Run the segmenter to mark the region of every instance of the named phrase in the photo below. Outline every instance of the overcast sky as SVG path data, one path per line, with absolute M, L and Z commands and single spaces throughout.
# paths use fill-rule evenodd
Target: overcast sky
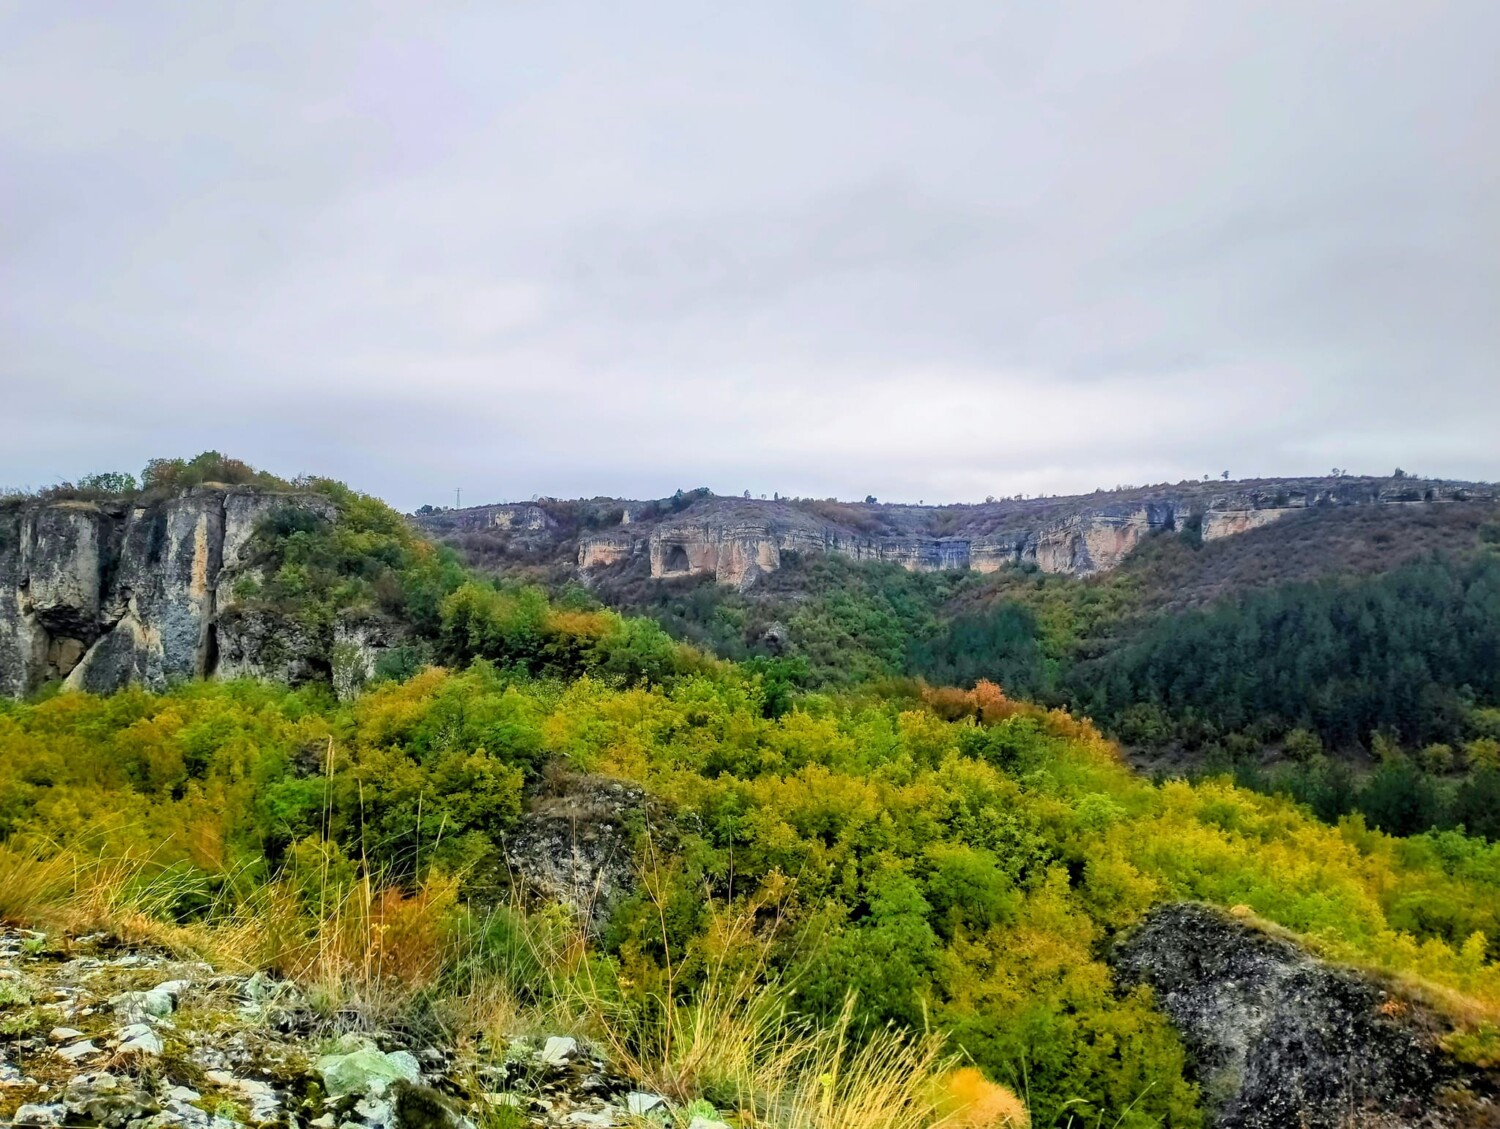
M 1493 0 L 1204 0 L 1076 3 L 634 3 L 126 3 L 0 2 L 0 485 L 32 485 L 214 447 L 283 474 L 330 473 L 400 505 L 592 494 L 655 496 L 683 487 L 932 501 L 1200 477 L 1407 469 L 1436 476 L 1500 479 L 1500 5 Z

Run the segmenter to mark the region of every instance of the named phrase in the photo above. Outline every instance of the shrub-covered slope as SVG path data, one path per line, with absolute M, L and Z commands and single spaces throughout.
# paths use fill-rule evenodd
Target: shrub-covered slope
M 937 1025 L 986 1072 L 1025 1091 L 1042 1125 L 1071 1112 L 1128 1124 L 1195 1124 L 1199 1113 L 1179 1040 L 1144 989 L 1121 990 L 1101 957 L 1111 936 L 1158 902 L 1193 899 L 1244 906 L 1305 935 L 1325 954 L 1424 980 L 1465 998 L 1471 1016 L 1492 1023 L 1500 993 L 1493 938 L 1500 935 L 1500 855 L 1455 833 L 1397 841 L 1353 821 L 1326 828 L 1287 801 L 1257 796 L 1224 783 L 1150 785 L 1132 774 L 1087 724 L 1009 701 L 992 688 L 913 699 L 813 696 L 771 719 L 761 681 L 733 670 L 673 676 L 658 688 L 597 677 L 559 682 L 481 664 L 461 674 L 434 669 L 339 705 L 317 688 L 293 691 L 255 683 L 199 684 L 168 694 L 68 695 L 0 713 L 0 789 L 6 850 L 139 854 L 202 877 L 183 889 L 208 891 L 278 872 L 308 884 L 330 869 L 373 868 L 408 883 L 436 869 L 463 875 L 474 897 L 494 896 L 506 880 L 503 844 L 521 815 L 528 784 L 550 762 L 641 782 L 663 807 L 635 832 L 644 885 L 615 912 L 600 943 L 615 990 L 645 999 L 691 991 L 726 954 L 791 987 L 798 1009 L 831 1021 L 853 989 L 861 1027 Z M 202 892 L 169 908 L 188 920 L 212 900 Z M 721 927 L 736 912 L 754 925 L 738 940 Z

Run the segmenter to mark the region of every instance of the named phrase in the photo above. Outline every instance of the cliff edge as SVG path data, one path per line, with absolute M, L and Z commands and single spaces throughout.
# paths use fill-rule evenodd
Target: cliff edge
M 569 564 L 585 578 L 610 570 L 633 569 L 657 579 L 710 574 L 721 584 L 743 586 L 780 567 L 783 553 L 827 553 L 855 559 L 893 562 L 912 570 L 970 569 L 987 573 L 1008 565 L 1033 566 L 1044 572 L 1083 576 L 1113 570 L 1152 532 L 1196 529 L 1205 541 L 1233 536 L 1312 509 L 1354 506 L 1405 506 L 1498 500 L 1500 492 L 1488 484 L 1404 478 L 1339 477 L 1182 483 L 1058 498 L 1007 499 L 972 505 L 922 506 L 712 496 L 706 489 L 660 501 L 550 499 L 419 513 L 412 519 L 424 533 L 496 556 Z
M 62 680 L 67 687 L 107 692 L 133 682 L 158 689 L 175 680 L 206 677 L 219 672 L 221 651 L 232 641 L 220 637 L 221 614 L 234 603 L 233 583 L 251 567 L 252 538 L 259 524 L 280 510 L 293 507 L 332 520 L 336 511 L 332 500 L 314 493 L 273 491 L 262 488 L 206 485 L 154 500 L 57 501 L 21 500 L 0 505 L 0 694 L 14 697 L 31 693 L 49 681 Z

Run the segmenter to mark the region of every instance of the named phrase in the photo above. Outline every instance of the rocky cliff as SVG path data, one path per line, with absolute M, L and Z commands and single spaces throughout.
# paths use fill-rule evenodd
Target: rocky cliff
M 234 583 L 251 565 L 248 552 L 257 525 L 282 508 L 293 507 L 332 518 L 334 505 L 322 495 L 237 487 L 204 486 L 148 502 L 20 501 L 0 505 L 0 693 L 17 697 L 56 679 L 73 688 L 109 691 L 131 682 L 158 688 L 173 680 L 214 675 L 226 651 L 238 656 L 239 670 L 254 668 L 249 656 L 221 627 L 234 601 Z
M 1324 507 L 1421 505 L 1498 499 L 1493 485 L 1398 478 L 1337 478 L 1182 483 L 1064 498 L 1009 499 L 975 505 L 914 506 L 716 497 L 706 493 L 659 502 L 601 499 L 563 503 L 551 499 L 417 515 L 414 521 L 429 534 L 508 555 L 567 561 L 586 577 L 601 569 L 638 568 L 656 578 L 710 574 L 721 583 L 742 586 L 779 567 L 783 553 L 832 553 L 855 559 L 889 561 L 914 570 L 971 569 L 987 573 L 1008 565 L 1032 565 L 1045 572 L 1084 576 L 1113 569 L 1150 533 L 1197 528 L 1206 541 L 1231 536 L 1310 510 Z

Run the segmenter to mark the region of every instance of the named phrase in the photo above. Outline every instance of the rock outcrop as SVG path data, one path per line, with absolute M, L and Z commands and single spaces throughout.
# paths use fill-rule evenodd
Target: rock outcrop
M 1205 541 L 1233 536 L 1311 509 L 1332 506 L 1419 505 L 1458 501 L 1495 501 L 1500 495 L 1487 484 L 1340 477 L 1321 479 L 1277 479 L 1242 482 L 1192 482 L 1066 498 L 1010 499 L 969 506 L 917 506 L 771 500 L 712 496 L 704 492 L 658 503 L 606 499 L 493 505 L 421 515 L 414 519 L 425 532 L 467 544 L 475 538 L 508 552 L 574 566 L 585 579 L 602 570 L 632 569 L 659 579 L 707 575 L 726 585 L 744 586 L 780 566 L 784 553 L 828 553 L 853 559 L 887 561 L 915 570 L 971 569 L 987 573 L 1008 565 L 1034 566 L 1043 572 L 1085 576 L 1114 569 L 1151 533 L 1196 528 Z
M 548 773 L 542 791 L 531 800 L 519 826 L 505 844 L 505 862 L 513 880 L 530 895 L 570 908 L 589 929 L 601 927 L 620 900 L 634 889 L 636 871 L 634 851 L 635 825 L 645 817 L 647 802 L 644 790 L 635 784 L 611 778 L 557 771 Z
M 1222 1129 L 1327 1129 L 1486 1126 L 1500 1124 L 1493 1079 L 1451 1060 L 1440 1046 L 1447 1027 L 1436 1014 L 1352 971 L 1318 961 L 1292 942 L 1266 933 L 1213 907 L 1188 903 L 1157 908 L 1116 950 L 1112 959 L 1123 983 L 1147 983 L 1186 1043 L 1214 1125 Z
M 65 937 L 0 928 L 0 1125 L 113 1129 L 283 1129 L 475 1129 L 476 1125 L 521 1125 L 555 1129 L 628 1127 L 656 1123 L 727 1129 L 723 1123 L 648 1091 L 576 1038 L 492 1031 L 482 1040 L 448 1041 L 433 1024 L 425 1041 L 407 1031 L 346 1029 L 361 1018 L 357 1008 L 329 1014 L 293 982 L 176 961 L 149 949 L 128 949 L 105 934 Z M 140 1000 L 159 996 L 160 1006 L 145 1010 Z
M 211 676 L 221 669 L 221 614 L 234 603 L 233 587 L 252 565 L 247 554 L 257 525 L 280 509 L 293 506 L 332 519 L 334 503 L 319 494 L 274 492 L 256 488 L 204 486 L 149 503 L 60 501 L 11 503 L 0 508 L 0 693 L 17 697 L 55 679 L 72 688 L 109 692 L 131 682 L 157 688 L 176 680 Z M 230 645 L 229 673 L 241 672 L 254 664 L 241 640 Z

